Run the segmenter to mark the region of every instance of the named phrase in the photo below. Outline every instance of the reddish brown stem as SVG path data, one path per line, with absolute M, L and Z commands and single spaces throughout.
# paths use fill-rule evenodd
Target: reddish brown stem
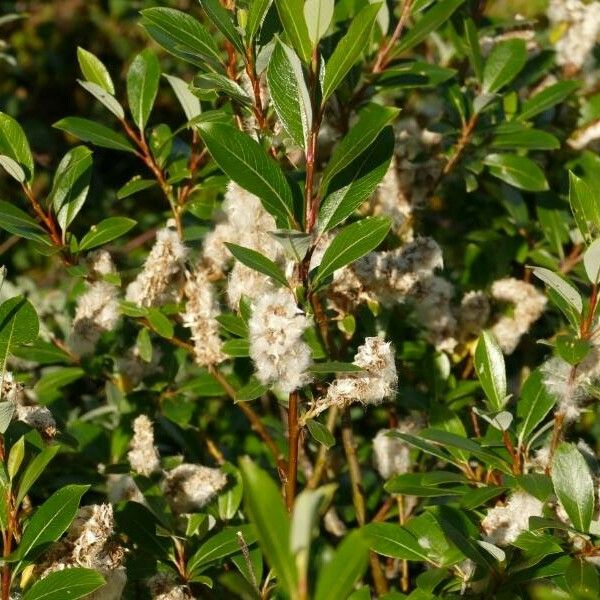
M 401 16 L 392 35 L 387 44 L 382 46 L 377 56 L 372 69 L 372 74 L 377 74 L 384 70 L 389 61 L 389 54 L 400 37 L 409 18 L 412 4 L 412 0 L 404 0 Z
M 286 502 L 288 511 L 292 510 L 296 494 L 297 482 L 298 460 L 298 456 L 300 433 L 300 428 L 298 422 L 298 416 L 299 394 L 295 391 L 289 394 L 288 413 L 288 443 L 289 447 L 288 460 L 288 467 L 286 485 Z

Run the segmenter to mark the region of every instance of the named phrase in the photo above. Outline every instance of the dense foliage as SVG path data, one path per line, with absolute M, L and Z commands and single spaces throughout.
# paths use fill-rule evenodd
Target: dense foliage
M 588 599 L 600 596 L 600 420 L 600 319 L 600 101 L 596 46 L 600 31 L 600 3 L 569 0 L 526 4 L 518 16 L 510 3 L 469 0 L 224 0 L 82 3 L 73 0 L 0 16 L 0 282 L 0 463 L 1 599 L 288 598 L 293 600 L 483 598 Z M 73 15 L 86 15 L 87 27 L 76 27 Z

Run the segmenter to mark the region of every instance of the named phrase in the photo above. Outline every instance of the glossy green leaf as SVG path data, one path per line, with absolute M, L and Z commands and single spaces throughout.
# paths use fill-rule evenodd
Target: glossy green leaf
M 260 29 L 267 13 L 272 3 L 272 0 L 252 0 L 248 13 L 245 35 L 246 42 L 249 43 L 253 41 Z
M 600 239 L 596 239 L 587 249 L 584 253 L 583 260 L 585 271 L 591 283 L 596 284 L 600 279 Z
M 543 383 L 541 371 L 536 370 L 529 375 L 522 388 L 520 397 L 517 406 L 517 434 L 520 442 L 528 440 L 530 436 L 550 411 L 556 403 L 556 399 L 547 391 Z
M 288 133 L 295 143 L 306 150 L 312 123 L 312 107 L 301 64 L 299 59 L 292 49 L 278 40 L 272 53 L 267 71 L 267 79 L 274 107 L 280 120 Z
M 593 565 L 582 558 L 573 558 L 565 573 L 565 579 L 568 589 L 574 596 L 574 598 L 585 598 L 598 597 L 600 594 L 600 581 L 597 570 Z
M 67 117 L 55 123 L 54 127 L 63 131 L 83 141 L 88 142 L 101 147 L 128 152 L 134 153 L 135 149 L 127 139 L 122 135 L 103 125 L 87 119 L 76 117 Z
M 394 151 L 395 139 L 392 127 L 388 126 L 383 129 L 371 144 L 352 162 L 345 168 L 337 173 L 328 184 L 328 192 L 322 202 L 319 213 L 318 224 L 319 231 L 326 231 L 340 224 L 348 217 L 365 201 L 371 196 L 387 172 Z
M 588 244 L 597 236 L 600 231 L 600 203 L 585 180 L 576 176 L 573 172 L 569 172 L 569 201 L 574 218 L 578 228 L 585 242 Z
M 267 474 L 254 463 L 250 458 L 245 457 L 240 460 L 240 464 L 244 485 L 244 505 L 250 520 L 255 526 L 260 546 L 270 565 L 276 573 L 279 585 L 292 597 L 297 588 L 297 575 L 293 557 L 289 549 L 290 529 L 290 521 L 278 487 Z
M 136 221 L 125 217 L 109 217 L 91 228 L 89 232 L 82 239 L 79 246 L 80 251 L 91 249 L 107 243 L 123 235 L 136 225 Z
M 41 451 L 32 458 L 25 469 L 20 479 L 16 499 L 16 504 L 19 505 L 33 485 L 45 470 L 47 466 L 59 451 L 60 446 L 57 444 L 44 447 Z
M 524 103 L 518 116 L 518 120 L 527 120 L 552 107 L 562 102 L 568 97 L 580 86 L 579 82 L 570 80 L 560 81 L 542 90 L 530 98 Z
M 238 83 L 219 73 L 202 73 L 195 76 L 189 90 L 193 93 L 202 98 L 208 93 L 218 93 L 223 94 L 230 99 L 248 107 L 252 106 L 253 103 L 250 97 Z
M 0 154 L 0 166 L 12 177 L 20 183 L 24 183 L 26 180 L 26 175 L 24 169 L 13 159 L 8 156 Z
M 142 132 L 145 128 L 150 114 L 158 91 L 160 76 L 160 65 L 156 56 L 151 50 L 147 49 L 139 53 L 134 59 L 129 68 L 127 75 L 127 92 L 129 107 L 135 123 Z
M 122 105 L 117 101 L 113 95 L 109 93 L 102 87 L 94 83 L 86 81 L 78 80 L 78 82 L 87 92 L 93 96 L 119 119 L 124 119 L 125 114 Z
M 416 561 L 428 561 L 426 549 L 422 548 L 412 534 L 404 528 L 396 524 L 388 523 L 369 523 L 364 529 L 366 536 L 369 541 L 370 548 L 375 552 L 381 555 L 393 558 Z
M 576 529 L 584 533 L 588 532 L 594 512 L 595 502 L 593 479 L 588 465 L 584 457 L 575 445 L 563 442 L 559 445 L 554 454 L 551 475 L 555 492 L 557 496 Z
M 26 136 L 22 128 L 18 122 L 7 114 L 0 112 L 0 154 L 7 156 L 18 164 L 24 171 L 26 180 L 30 183 L 33 179 L 34 173 L 34 165 L 33 156 Z
M 470 62 L 476 77 L 479 82 L 481 82 L 483 78 L 483 59 L 482 57 L 478 31 L 474 22 L 471 18 L 467 18 L 464 22 L 465 39 Z
M 335 148 L 323 174 L 321 185 L 322 194 L 326 193 L 328 185 L 332 178 L 358 159 L 373 143 L 385 127 L 399 115 L 399 109 L 392 107 L 388 107 L 377 104 L 370 104 L 360 112 L 358 120 Z
M 55 492 L 37 509 L 28 523 L 15 554 L 16 560 L 32 559 L 39 555 L 52 542 L 56 541 L 66 530 L 74 519 L 82 496 L 90 487 L 86 485 L 67 485 Z
M 314 440 L 328 448 L 332 447 L 335 443 L 335 439 L 334 437 L 327 427 L 318 421 L 313 419 L 307 419 L 306 424 L 308 431 Z
M 244 54 L 245 50 L 243 42 L 234 22 L 235 14 L 231 11 L 227 9 L 221 4 L 220 0 L 200 0 L 201 5 L 209 18 L 216 27 L 234 46 L 238 52 Z
M 262 384 L 259 380 L 254 377 L 252 377 L 248 383 L 238 390 L 236 391 L 235 398 L 235 402 L 250 401 L 260 397 L 269 390 L 269 386 Z
M 431 33 L 439 28 L 450 19 L 451 15 L 463 4 L 465 0 L 438 0 L 433 7 L 426 12 L 406 34 L 402 36 L 392 53 L 392 56 L 397 56 L 413 48 L 422 42 Z
M 44 229 L 32 218 L 26 213 L 12 204 L 4 201 L 0 201 L 0 228 L 5 230 L 12 234 L 41 243 L 42 245 L 51 246 L 52 244 Z
M 113 83 L 110 75 L 104 64 L 92 53 L 78 46 L 77 51 L 77 57 L 81 71 L 86 81 L 90 82 L 100 87 L 113 96 L 115 92 Z
M 364 576 L 368 563 L 368 540 L 363 530 L 354 530 L 347 535 L 339 545 L 330 561 L 321 569 L 317 580 L 314 600 L 330 600 L 334 598 L 347 598 L 359 580 Z
M 304 15 L 309 37 L 314 47 L 316 47 L 321 38 L 324 36 L 328 29 L 332 19 L 334 10 L 334 0 L 306 0 L 304 6 Z
M 171 86 L 189 122 L 190 121 L 201 114 L 200 100 L 190 91 L 188 83 L 177 77 L 165 74 L 163 74 Z
M 284 174 L 279 165 L 269 158 L 261 146 L 248 135 L 229 125 L 214 122 L 202 123 L 198 126 L 204 142 L 215 161 L 224 172 L 228 176 L 242 187 L 260 198 L 266 210 L 277 218 L 293 221 L 293 200 L 291 188 Z
M 170 53 L 179 58 L 204 69 L 209 68 L 213 70 L 223 71 L 223 62 L 215 41 L 212 36 L 198 20 L 186 13 L 172 8 L 162 7 L 155 7 L 141 10 L 142 24 L 150 36 L 161 46 Z
M 287 278 L 278 265 L 265 256 L 254 250 L 231 243 L 224 243 L 234 257 L 239 261 L 250 268 L 266 275 L 287 288 L 288 284 Z
M 135 176 L 118 190 L 116 195 L 118 199 L 123 199 L 156 185 L 156 181 L 152 179 L 143 179 L 138 176 Z
M 204 542 L 200 547 L 189 559 L 187 565 L 188 573 L 199 573 L 206 569 L 210 564 L 232 554 L 239 552 L 241 548 L 240 541 L 240 533 L 247 545 L 254 543 L 257 538 L 253 525 L 238 525 L 231 527 L 227 527 Z
M 385 239 L 391 224 L 389 217 L 369 217 L 356 222 L 344 228 L 333 240 L 326 250 L 324 254 L 312 284 L 316 288 L 338 269 L 355 261 L 376 248 Z
M 547 132 L 536 129 L 521 128 L 517 130 L 504 130 L 500 126 L 496 131 L 496 133 L 491 142 L 492 147 L 500 149 L 554 150 L 560 148 L 560 142 L 555 136 Z
M 26 592 L 23 597 L 23 600 L 74 600 L 87 596 L 104 585 L 105 581 L 100 573 L 92 569 L 76 567 L 66 569 L 52 572 L 34 583 Z
M 532 270 L 534 275 L 545 283 L 557 294 L 580 316 L 583 310 L 583 302 L 580 294 L 574 286 L 557 274 L 543 267 L 534 267 Z
M 346 76 L 351 68 L 358 60 L 367 47 L 376 18 L 380 8 L 380 4 L 369 4 L 362 9 L 353 19 L 345 35 L 338 43 L 333 53 L 326 64 L 322 87 L 322 100 L 323 104 L 331 96 Z
M 533 161 L 527 157 L 514 154 L 489 154 L 484 159 L 484 164 L 488 166 L 491 174 L 501 180 L 520 189 L 528 191 L 544 191 L 548 189 L 548 184 L 543 170 Z
M 304 63 L 308 63 L 311 59 L 312 51 L 312 46 L 303 12 L 304 0 L 275 0 L 275 4 L 286 35 L 291 45 Z
M 494 335 L 488 331 L 483 331 L 480 336 L 477 345 L 474 356 L 474 363 L 476 372 L 482 387 L 487 398 L 490 410 L 495 411 L 501 410 L 507 401 L 507 387 L 505 366 L 503 354 Z
M 525 65 L 527 58 L 527 52 L 525 42 L 519 39 L 512 39 L 495 45 L 487 59 L 484 66 L 482 90 L 484 94 L 493 94 L 511 82 L 518 74 Z
M 49 198 L 61 229 L 65 232 L 83 206 L 88 194 L 92 172 L 92 153 L 86 146 L 78 146 L 67 152 L 59 164 L 55 173 L 53 185 Z
M 11 481 L 15 478 L 22 464 L 25 454 L 25 439 L 22 435 L 12 446 L 9 453 L 7 463 L 6 462 L 8 476 Z
M 6 366 L 7 359 L 13 348 L 18 345 L 30 343 L 36 339 L 39 331 L 39 322 L 36 310 L 31 303 L 23 296 L 17 296 L 4 301 L 0 305 L 0 378 Z

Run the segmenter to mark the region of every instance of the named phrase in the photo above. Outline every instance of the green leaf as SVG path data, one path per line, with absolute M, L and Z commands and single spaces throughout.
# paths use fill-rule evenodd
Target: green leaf
M 596 284 L 600 279 L 600 239 L 596 239 L 588 248 L 583 255 L 583 261 L 585 270 L 589 280 L 592 284 Z
M 25 177 L 28 182 L 33 181 L 34 169 L 34 162 L 30 147 L 24 132 L 22 128 L 16 120 L 4 113 L 0 112 L 0 154 L 7 156 L 18 164 L 22 168 L 25 173 Z
M 88 194 L 92 172 L 92 153 L 86 146 L 78 146 L 67 152 L 59 164 L 54 177 L 53 186 L 49 198 L 52 205 L 58 222 L 64 233 L 84 204 Z
M 540 167 L 533 161 L 527 157 L 511 154 L 489 154 L 483 160 L 484 164 L 488 166 L 491 174 L 505 182 L 518 188 L 528 191 L 544 191 L 548 189 L 548 184 L 544 173 Z
M 200 100 L 190 91 L 188 83 L 177 77 L 165 74 L 163 74 L 171 86 L 179 102 L 182 107 L 188 121 L 190 121 L 201 114 Z
M 142 24 L 150 36 L 167 51 L 177 57 L 204 69 L 208 66 L 213 70 L 223 71 L 223 62 L 218 50 L 216 43 L 211 35 L 200 22 L 190 15 L 176 9 L 161 7 L 145 9 L 141 11 L 142 19 Z
M 426 12 L 406 34 L 402 37 L 392 53 L 392 56 L 397 56 L 411 49 L 422 42 L 428 35 L 442 26 L 465 0 L 439 0 L 431 9 Z
M 24 183 L 26 179 L 26 175 L 23 169 L 16 161 L 9 157 L 4 155 L 0 155 L 0 164 L 8 174 L 20 183 Z
M 224 243 L 234 257 L 240 262 L 252 269 L 264 274 L 271 278 L 275 281 L 286 287 L 289 285 L 285 275 L 281 270 L 278 265 L 265 256 L 254 250 L 231 243 Z
M 20 468 L 25 455 L 25 439 L 22 435 L 13 445 L 10 450 L 7 462 L 7 472 L 10 479 L 12 481 L 18 472 Z
M 145 49 L 136 56 L 130 66 L 127 75 L 127 93 L 129 106 L 134 122 L 142 132 L 145 128 L 150 114 L 158 91 L 160 76 L 160 65 L 156 56 L 150 49 Z
M 240 35 L 233 20 L 234 14 L 222 6 L 220 0 L 200 0 L 201 5 L 204 10 L 212 22 L 217 28 L 234 46 L 243 56 L 245 53 L 245 48 Z
M 556 399 L 548 392 L 543 384 L 541 371 L 535 370 L 527 379 L 522 388 L 519 400 L 517 404 L 517 425 L 516 430 L 520 443 L 529 439 L 530 436 L 554 406 Z
M 45 396 L 49 393 L 55 393 L 57 389 L 58 389 L 76 381 L 82 377 L 85 373 L 80 367 L 63 367 L 46 373 L 39 379 L 34 388 L 39 397 Z
M 497 341 L 492 333 L 488 331 L 483 331 L 480 336 L 477 345 L 474 356 L 474 361 L 476 372 L 487 399 L 490 410 L 495 411 L 500 411 L 506 403 L 507 399 L 507 389 L 505 365 L 503 355 Z
M 53 344 L 37 338 L 32 344 L 25 345 L 14 349 L 13 354 L 19 358 L 25 359 L 40 364 L 68 363 L 73 360 L 66 352 L 58 348 Z
M 19 505 L 33 485 L 45 470 L 47 466 L 59 451 L 60 447 L 57 443 L 56 445 L 46 446 L 37 454 L 30 461 L 24 471 L 20 479 L 15 504 Z
M 291 48 L 277 40 L 267 68 L 267 79 L 274 107 L 280 120 L 288 133 L 295 143 L 306 150 L 313 119 L 311 103 L 300 60 Z
M 390 523 L 371 523 L 365 526 L 364 530 L 369 542 L 371 550 L 381 555 L 393 558 L 416 561 L 428 561 L 427 551 L 420 546 L 416 538 L 408 531 L 404 528 L 398 525 Z
M 202 98 L 208 93 L 214 92 L 224 94 L 230 99 L 248 107 L 252 106 L 252 100 L 240 85 L 226 76 L 218 73 L 201 73 L 195 76 L 190 88 L 193 93 Z
M 56 541 L 67 529 L 73 520 L 77 512 L 81 498 L 90 487 L 86 485 L 68 485 L 63 487 L 50 496 L 34 513 L 23 533 L 20 543 L 15 553 L 16 560 L 33 559 L 45 549 L 49 543 Z
M 321 205 L 319 212 L 318 231 L 326 231 L 340 224 L 371 196 L 387 172 L 394 151 L 395 139 L 392 127 L 388 126 L 383 129 L 378 136 L 368 148 L 344 169 L 336 174 L 328 185 L 328 192 Z
M 275 0 L 275 4 L 282 24 L 287 37 L 292 46 L 296 51 L 301 60 L 306 64 L 311 60 L 312 50 L 312 45 L 309 37 L 308 30 L 303 11 L 304 4 L 304 0 Z
M 12 234 L 28 239 L 32 240 L 47 246 L 51 246 L 52 244 L 44 229 L 33 219 L 25 212 L 9 203 L 4 201 L 0 201 L 0 228 L 5 230 Z
M 152 179 L 143 179 L 138 176 L 136 176 L 130 180 L 119 189 L 116 194 L 118 199 L 123 199 L 128 197 L 132 195 L 156 185 L 156 181 Z
M 318 421 L 313 419 L 309 419 L 305 422 L 309 432 L 313 439 L 327 448 L 329 448 L 335 445 L 335 439 L 334 437 L 327 427 Z
M 269 158 L 259 143 L 246 134 L 231 126 L 221 123 L 211 122 L 198 125 L 204 142 L 215 161 L 227 176 L 251 193 L 259 197 L 267 211 L 277 218 L 294 221 L 292 189 L 279 165 Z
M 321 185 L 321 195 L 325 195 L 329 183 L 335 175 L 339 173 L 354 162 L 372 145 L 386 125 L 395 119 L 399 113 L 399 109 L 372 103 L 360 112 L 358 120 L 334 150 L 330 159 L 323 173 Z
M 293 596 L 297 588 L 297 573 L 292 554 L 289 549 L 290 529 L 290 521 L 278 487 L 266 473 L 261 469 L 247 456 L 239 460 L 244 484 L 244 505 L 250 520 L 255 526 L 260 546 L 270 565 L 276 573 L 279 583 L 289 596 Z
M 345 227 L 333 240 L 326 250 L 324 254 L 312 284 L 315 289 L 337 270 L 355 261 L 376 248 L 385 239 L 391 224 L 389 217 L 368 217 Z
M 346 76 L 351 68 L 358 60 L 360 56 L 368 46 L 373 26 L 380 8 L 380 3 L 366 5 L 353 19 L 346 34 L 338 43 L 333 53 L 326 64 L 322 87 L 322 103 L 324 104 L 337 88 Z
M 246 44 L 249 46 L 256 36 L 260 29 L 273 0 L 252 0 L 248 13 L 247 21 L 245 31 L 245 36 Z
M 227 527 L 213 536 L 201 545 L 199 549 L 189 558 L 187 565 L 187 572 L 197 574 L 202 572 L 208 566 L 214 562 L 232 554 L 239 552 L 241 548 L 240 541 L 240 533 L 247 545 L 254 543 L 257 538 L 256 534 L 252 525 L 237 526 Z
M 596 567 L 581 558 L 573 558 L 565 573 L 565 580 L 569 591 L 573 594 L 575 598 L 587 598 L 598 597 L 600 590 L 600 583 Z
M 249 341 L 246 339 L 231 339 L 223 342 L 221 349 L 226 354 L 233 357 L 249 357 Z
M 0 304 L 0 381 L 5 369 L 8 356 L 17 345 L 33 342 L 37 337 L 39 329 L 39 320 L 35 309 L 31 303 L 23 296 L 17 296 L 7 300 Z
M 363 531 L 359 530 L 354 530 L 345 537 L 336 550 L 331 560 L 321 568 L 317 581 L 314 600 L 327 600 L 347 598 L 354 588 L 356 584 L 363 576 L 368 564 L 368 542 Z
M 496 129 L 496 134 L 491 142 L 491 146 L 495 148 L 504 149 L 554 150 L 560 148 L 560 142 L 554 135 L 538 129 L 508 127 L 504 128 L 501 126 Z
M 527 120 L 548 109 L 557 104 L 561 103 L 569 96 L 580 86 L 580 82 L 569 80 L 564 81 L 560 81 L 542 90 L 530 98 L 524 103 L 520 112 L 517 118 L 520 120 Z
M 236 391 L 235 398 L 235 402 L 250 401 L 260 397 L 268 391 L 269 386 L 261 383 L 253 376 L 246 385 Z
M 52 572 L 33 584 L 23 596 L 23 600 L 66 600 L 64 599 L 74 600 L 87 596 L 104 585 L 105 581 L 100 573 L 92 569 L 74 567 L 58 571 Z
M 479 82 L 481 82 L 483 78 L 483 61 L 481 53 L 478 30 L 474 22 L 471 18 L 467 18 L 464 22 L 465 38 L 469 59 L 476 77 Z
M 136 152 L 134 148 L 124 136 L 103 125 L 87 119 L 76 117 L 67 117 L 55 123 L 53 126 L 75 137 L 98 146 L 116 150 L 134 153 Z
M 588 244 L 597 236 L 600 231 L 600 206 L 594 194 L 584 179 L 578 177 L 570 170 L 569 175 L 570 188 L 569 186 L 569 201 L 574 218 L 578 228 L 585 242 Z
M 225 330 L 239 337 L 248 337 L 248 327 L 242 318 L 232 313 L 224 313 L 217 316 L 216 319 Z
M 125 115 L 124 110 L 120 103 L 116 100 L 114 96 L 109 93 L 102 87 L 94 83 L 86 81 L 78 80 L 79 85 L 84 88 L 87 92 L 93 96 L 111 112 L 119 119 L 124 119 Z
M 483 74 L 483 83 L 482 90 L 483 94 L 493 94 L 512 81 L 525 65 L 527 58 L 527 52 L 525 42 L 519 39 L 513 39 L 498 44 L 494 47 L 486 61 Z
M 593 516 L 595 503 L 594 492 L 594 483 L 590 470 L 584 457 L 575 445 L 563 442 L 557 448 L 553 458 L 551 475 L 555 492 L 577 531 L 587 533 Z
M 570 334 L 561 334 L 556 337 L 556 350 L 559 356 L 570 364 L 575 365 L 579 363 L 588 355 L 591 348 L 590 342 Z
M 219 494 L 217 502 L 218 506 L 219 518 L 224 521 L 229 521 L 234 518 L 237 513 L 243 497 L 243 482 L 239 470 L 228 462 L 220 467 L 228 475 L 229 483 L 226 489 Z M 248 545 L 257 539 L 252 528 L 250 537 L 244 536 L 244 542 Z
M 171 320 L 157 308 L 150 308 L 148 311 L 148 320 L 153 330 L 161 336 L 167 339 L 171 339 L 174 334 L 174 326 Z
M 583 310 L 583 302 L 581 296 L 575 287 L 560 276 L 546 268 L 540 267 L 534 267 L 532 270 L 533 274 L 549 286 L 554 291 L 559 295 L 561 299 L 575 311 L 577 315 L 581 315 Z
M 89 232 L 82 239 L 79 246 L 79 251 L 88 250 L 107 243 L 123 235 L 137 224 L 135 220 L 124 217 L 109 217 L 91 228 Z
M 115 91 L 113 83 L 109 73 L 104 64 L 92 53 L 78 46 L 77 51 L 77 57 L 81 71 L 86 81 L 90 82 L 97 85 L 103 89 L 109 94 L 114 95 Z
M 332 19 L 334 10 L 334 0 L 306 0 L 304 6 L 304 16 L 309 38 L 315 48 L 318 44 L 319 40 L 324 36 L 328 29 Z

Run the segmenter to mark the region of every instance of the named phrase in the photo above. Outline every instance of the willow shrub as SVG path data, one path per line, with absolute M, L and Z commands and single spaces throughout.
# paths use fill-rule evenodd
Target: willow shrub
M 279 598 L 328 600 L 380 598 L 597 598 L 599 584 L 598 433 L 600 226 L 600 160 L 594 151 L 599 113 L 594 46 L 600 27 L 597 3 L 551 1 L 546 15 L 502 21 L 481 3 L 462 0 L 403 0 L 399 5 L 339 0 L 257 0 L 226 2 L 204 0 L 185 11 L 155 6 L 140 12 L 149 47 L 133 57 L 121 76 L 84 48 L 72 49 L 96 119 L 67 116 L 53 126 L 74 145 L 48 175 L 15 118 L 0 112 L 0 161 L 13 193 L 0 202 L 4 263 L 0 325 L 2 598 Z M 160 106 L 180 106 L 180 122 L 161 123 Z M 102 190 L 114 174 L 126 172 L 120 190 Z

